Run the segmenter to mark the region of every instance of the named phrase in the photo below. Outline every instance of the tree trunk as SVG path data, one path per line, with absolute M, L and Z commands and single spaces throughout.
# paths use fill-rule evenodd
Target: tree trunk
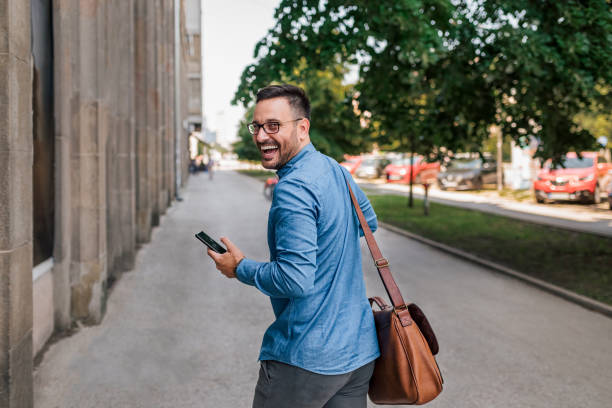
M 503 145 L 503 140 L 501 128 L 497 126 L 492 126 L 491 128 L 495 135 L 497 139 L 497 168 L 496 166 L 497 172 L 497 191 L 501 191 L 503 187 L 503 157 L 502 153 Z

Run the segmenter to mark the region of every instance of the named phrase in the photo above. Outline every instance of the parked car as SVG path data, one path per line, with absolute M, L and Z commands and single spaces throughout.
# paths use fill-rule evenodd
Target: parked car
M 390 162 L 389 160 L 382 157 L 365 157 L 355 172 L 355 176 L 362 178 L 370 179 L 375 178 L 379 178 L 384 175 L 384 169 Z
M 384 171 L 386 176 L 386 181 L 389 183 L 397 182 L 398 183 L 410 183 L 410 166 L 411 159 L 408 155 L 394 160 L 386 166 Z M 432 177 L 435 177 L 440 168 L 439 162 L 434 162 L 430 163 L 424 160 L 424 156 L 415 156 L 412 172 L 412 179 L 413 183 L 421 183 L 421 178 L 420 173 L 426 170 L 428 174 L 433 174 Z
M 351 174 L 354 174 L 357 169 L 361 164 L 363 160 L 363 156 L 353 156 L 345 155 L 345 161 L 341 162 L 340 165 L 341 165 L 347 169 Z
M 542 203 L 548 200 L 561 200 L 584 201 L 597 204 L 601 202 L 601 194 L 609 179 L 609 171 L 612 167 L 604 157 L 594 152 L 583 152 L 580 159 L 576 153 L 572 152 L 566 155 L 560 165 L 553 165 L 551 161 L 546 162 L 543 169 L 539 172 L 533 185 L 536 201 Z
M 477 190 L 482 188 L 484 184 L 497 184 L 497 166 L 495 161 L 491 159 L 471 158 L 473 159 L 454 159 L 446 166 L 445 170 L 439 173 L 437 179 L 439 188 L 445 190 L 450 188 L 460 190 L 476 189 Z

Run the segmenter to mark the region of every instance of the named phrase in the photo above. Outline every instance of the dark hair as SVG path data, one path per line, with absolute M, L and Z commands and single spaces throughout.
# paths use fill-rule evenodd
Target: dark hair
M 256 97 L 256 103 L 257 103 L 263 100 L 281 97 L 287 98 L 288 101 L 293 110 L 301 116 L 310 120 L 310 103 L 305 91 L 301 88 L 293 85 L 285 84 L 280 85 L 270 85 L 258 90 Z

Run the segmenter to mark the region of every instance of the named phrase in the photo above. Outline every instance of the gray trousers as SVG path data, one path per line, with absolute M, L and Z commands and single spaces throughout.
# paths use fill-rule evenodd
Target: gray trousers
M 280 362 L 267 360 L 261 362 L 258 381 L 255 390 L 252 408 L 366 408 L 368 385 L 374 369 L 374 361 L 367 364 L 349 373 L 337 375 L 322 375 Z

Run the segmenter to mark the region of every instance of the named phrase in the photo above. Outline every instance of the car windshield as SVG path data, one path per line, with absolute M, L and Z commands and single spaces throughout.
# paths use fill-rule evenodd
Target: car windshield
M 410 165 L 410 160 L 412 160 L 408 157 L 406 158 L 399 158 L 392 160 L 391 164 L 398 166 Z M 414 164 L 418 164 L 420 160 L 418 157 L 415 157 L 414 160 Z
M 556 169 L 563 168 L 588 168 L 593 166 L 593 158 L 584 157 L 581 159 L 577 157 L 568 157 L 570 158 L 565 158 L 562 164 L 556 166 L 549 164 L 546 168 L 558 168 Z
M 457 159 L 452 161 L 451 161 L 449 165 L 446 167 L 453 169 L 477 169 L 481 167 L 482 161 L 481 159 L 467 160 L 469 159 Z
M 361 166 L 376 166 L 378 162 L 378 160 L 376 159 L 366 159 L 362 162 Z

